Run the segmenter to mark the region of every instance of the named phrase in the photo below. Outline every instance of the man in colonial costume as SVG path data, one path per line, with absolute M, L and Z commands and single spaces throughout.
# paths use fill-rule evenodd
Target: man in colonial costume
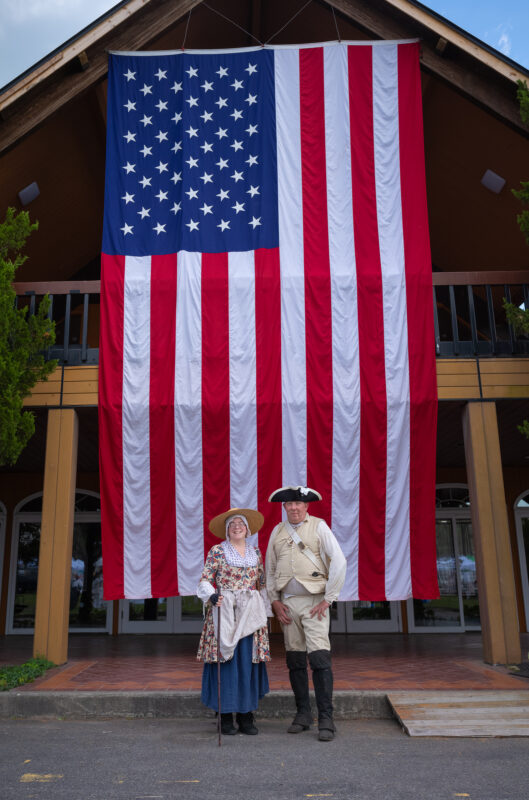
M 269 498 L 269 502 L 282 502 L 288 519 L 278 524 L 272 531 L 266 555 L 267 588 L 273 611 L 281 624 L 284 636 L 287 665 L 296 704 L 297 712 L 287 732 L 297 733 L 308 729 L 313 721 L 309 696 L 307 665 L 307 654 L 311 668 L 318 712 L 319 741 L 332 741 L 335 731 L 332 700 L 333 681 L 329 635 L 330 606 L 337 598 L 345 580 L 346 562 L 337 540 L 324 520 L 308 515 L 308 503 L 321 500 L 321 494 L 309 488 L 287 486 L 275 491 Z

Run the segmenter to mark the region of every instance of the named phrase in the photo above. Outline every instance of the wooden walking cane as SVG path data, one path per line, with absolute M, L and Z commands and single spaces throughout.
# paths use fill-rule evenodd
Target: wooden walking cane
M 218 710 L 218 746 L 221 747 L 221 666 L 220 657 L 221 659 L 220 644 L 221 608 L 217 601 L 218 620 L 217 629 L 217 688 Z

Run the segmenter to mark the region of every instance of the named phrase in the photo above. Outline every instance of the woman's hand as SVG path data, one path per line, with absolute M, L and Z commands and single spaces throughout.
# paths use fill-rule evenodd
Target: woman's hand
M 223 596 L 218 594 L 219 593 L 214 593 L 210 596 L 209 600 L 212 606 L 222 606 Z

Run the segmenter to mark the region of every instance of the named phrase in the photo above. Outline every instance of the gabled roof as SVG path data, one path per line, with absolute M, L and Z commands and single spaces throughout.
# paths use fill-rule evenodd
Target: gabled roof
M 197 35 L 196 24 L 198 16 L 203 21 L 207 12 L 214 22 L 214 9 L 233 15 L 237 3 L 215 0 L 215 7 L 198 0 L 124 0 L 99 18 L 5 87 L 0 92 L 0 152 L 10 147 L 74 97 L 102 81 L 107 74 L 107 50 L 128 50 L 155 49 L 157 40 L 195 10 L 192 20 L 193 46 L 206 46 Z M 417 35 L 422 41 L 421 63 L 424 69 L 448 82 L 468 97 L 501 117 L 510 124 L 525 130 L 519 119 L 512 83 L 529 77 L 528 71 L 415 0 L 314 0 L 307 8 L 289 0 L 281 3 L 281 14 L 272 0 L 240 0 L 239 14 L 249 19 L 255 31 L 266 26 L 274 12 L 278 18 L 301 10 L 298 20 L 311 13 L 311 6 L 338 12 L 338 24 L 351 23 L 368 38 L 399 39 Z M 242 35 L 234 46 L 244 46 L 253 42 Z M 288 26 L 284 34 L 279 41 L 289 41 Z M 216 38 L 208 31 L 208 42 Z

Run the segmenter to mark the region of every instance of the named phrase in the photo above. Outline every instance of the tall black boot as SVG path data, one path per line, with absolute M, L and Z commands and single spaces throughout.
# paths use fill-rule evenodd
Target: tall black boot
M 307 657 L 305 651 L 286 651 L 286 657 L 287 665 L 289 669 L 289 674 L 291 686 L 294 694 L 297 712 L 292 723 L 287 730 L 290 733 L 298 733 L 308 729 L 312 725 L 313 719 L 310 704 L 307 667 Z
M 251 735 L 258 735 L 258 730 L 254 723 L 254 718 L 252 712 L 248 712 L 244 713 L 236 713 L 236 719 L 239 726 L 239 731 L 244 734 Z
M 233 713 L 221 713 L 221 733 L 224 735 L 234 735 L 237 733 L 237 729 L 234 725 L 233 720 Z
M 309 660 L 311 667 L 318 711 L 318 725 L 319 733 L 318 737 L 320 741 L 330 741 L 334 738 L 335 728 L 333 720 L 333 707 L 332 703 L 333 683 L 333 676 L 331 666 L 331 653 L 327 650 L 318 650 L 309 654 Z

